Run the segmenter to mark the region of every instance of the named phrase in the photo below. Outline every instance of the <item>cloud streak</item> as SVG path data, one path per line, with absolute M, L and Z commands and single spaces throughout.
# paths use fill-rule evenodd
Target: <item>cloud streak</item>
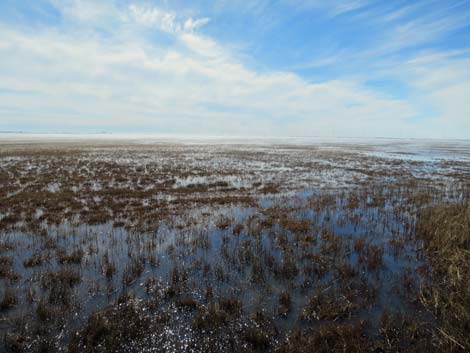
M 294 72 L 283 70 L 257 70 L 244 63 L 237 54 L 203 31 L 209 17 L 189 15 L 148 4 L 133 3 L 119 6 L 107 1 L 94 8 L 93 2 L 75 0 L 55 5 L 66 22 L 58 27 L 46 26 L 33 33 L 22 27 L 0 25 L 0 78 L 0 130 L 66 130 L 153 131 L 157 132 L 241 135 L 400 136 L 440 137 L 463 136 L 468 132 L 468 109 L 463 103 L 470 78 L 462 73 L 469 62 L 461 53 L 450 56 L 423 54 L 407 60 L 401 69 L 389 73 L 406 81 L 414 90 L 413 99 L 394 97 L 366 85 L 362 79 L 353 77 L 338 77 L 315 83 Z M 436 105 L 433 101 L 440 101 L 434 109 L 440 114 L 432 118 L 433 129 L 415 130 L 427 105 Z M 453 124 L 460 129 L 446 129 L 445 136 L 435 133 L 444 124 Z
M 130 17 L 139 24 L 150 27 L 155 27 L 165 32 L 172 33 L 194 32 L 196 30 L 209 22 L 209 18 L 200 18 L 198 19 L 188 18 L 182 23 L 178 22 L 177 16 L 173 13 L 163 11 L 158 8 L 150 6 L 143 6 L 132 4 L 129 7 Z

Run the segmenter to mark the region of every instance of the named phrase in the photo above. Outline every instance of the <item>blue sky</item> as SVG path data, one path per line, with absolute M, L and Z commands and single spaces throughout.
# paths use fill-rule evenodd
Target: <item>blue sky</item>
M 89 132 L 99 131 L 252 136 L 316 136 L 470 138 L 470 0 L 447 1 L 295 0 L 262 1 L 232 0 L 199 1 L 81 0 L 1 0 L 0 5 L 0 130 Z

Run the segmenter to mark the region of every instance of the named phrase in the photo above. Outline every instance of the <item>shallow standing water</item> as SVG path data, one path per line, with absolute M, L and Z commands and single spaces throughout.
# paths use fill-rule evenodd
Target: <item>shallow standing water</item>
M 2 228 L 0 235 L 0 270 L 4 298 L 8 289 L 16 298 L 15 304 L 2 308 L 0 326 L 1 333 L 20 345 L 25 341 L 36 350 L 40 334 L 49 337 L 50 349 L 64 350 L 75 337 L 86 337 L 86 328 L 95 313 L 112 308 L 125 298 L 132 298 L 141 315 L 165 315 L 152 334 L 143 332 L 133 344 L 137 351 L 151 351 L 153 345 L 164 344 L 168 351 L 211 350 L 202 343 L 207 334 L 217 337 L 215 345 L 223 351 L 231 338 L 211 322 L 228 329 L 243 347 L 257 347 L 266 335 L 269 342 L 260 345 L 268 350 L 282 342 L 296 330 L 320 328 L 329 323 L 361 323 L 370 337 L 379 337 L 386 315 L 408 315 L 432 326 L 433 319 L 419 303 L 419 289 L 427 280 L 428 266 L 420 243 L 414 236 L 416 212 L 437 202 L 458 202 L 466 191 L 466 177 L 470 175 L 464 149 L 424 146 L 413 153 L 403 145 L 350 145 L 346 154 L 342 145 L 320 146 L 142 146 L 117 144 L 100 146 L 54 145 L 35 151 L 23 146 L 2 150 L 3 179 Z

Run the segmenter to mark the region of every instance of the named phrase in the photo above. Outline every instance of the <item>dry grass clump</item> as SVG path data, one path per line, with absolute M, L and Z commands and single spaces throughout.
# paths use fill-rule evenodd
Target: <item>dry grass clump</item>
M 432 335 L 432 330 L 430 324 L 424 321 L 420 317 L 396 313 L 390 313 L 386 310 L 382 316 L 380 322 L 380 327 L 379 331 L 380 335 L 372 344 L 376 347 L 375 351 L 388 352 L 434 352 L 436 349 Z
M 232 297 L 222 297 L 219 301 L 219 305 L 220 309 L 224 311 L 230 315 L 231 316 L 235 316 L 239 315 L 242 309 L 242 304 L 240 300 L 236 297 L 234 296 L 230 296 Z
M 306 332 L 296 331 L 290 335 L 283 345 L 274 352 L 279 353 L 289 353 L 336 352 L 360 353 L 370 351 L 370 345 L 366 338 L 365 331 L 362 323 L 360 322 L 354 325 L 350 324 L 329 324 L 320 326 L 318 329 L 311 332 Z M 377 352 L 383 352 L 382 349 Z
M 206 306 L 200 306 L 193 320 L 192 325 L 194 329 L 201 330 L 206 330 L 217 329 L 238 317 L 241 314 L 242 306 L 241 300 L 233 296 L 231 297 L 221 297 L 218 302 L 211 302 Z
M 53 308 L 44 300 L 40 300 L 36 308 L 36 314 L 39 320 L 43 322 L 48 321 L 53 319 L 55 314 L 56 314 Z
M 210 303 L 207 307 L 205 306 L 201 306 L 195 316 L 192 323 L 193 328 L 199 330 L 209 330 L 218 328 L 228 323 L 229 317 L 228 313 L 221 309 L 219 305 L 214 303 Z
M 418 237 L 423 240 L 425 249 L 432 266 L 431 282 L 423 288 L 421 295 L 421 301 L 434 315 L 437 321 L 437 331 L 440 338 L 440 350 L 444 352 L 459 352 L 470 351 L 470 218 L 470 204 L 466 203 L 447 205 L 440 205 L 427 209 L 422 210 L 419 214 L 416 229 Z
M 228 228 L 232 223 L 232 220 L 230 218 L 226 217 L 222 217 L 216 222 L 216 226 L 220 229 L 223 230 Z
M 308 219 L 298 219 L 286 217 L 282 217 L 280 223 L 281 227 L 293 233 L 305 233 L 309 231 L 310 230 L 311 222 L 310 223 Z
M 244 225 L 240 223 L 236 224 L 233 228 L 233 234 L 236 235 L 240 235 L 244 228 Z
M 43 288 L 47 290 L 49 294 L 48 300 L 50 304 L 55 304 L 62 305 L 65 307 L 69 307 L 71 304 L 73 288 L 76 285 L 81 281 L 80 273 L 76 271 L 69 269 L 61 269 L 54 272 L 50 271 L 45 274 L 42 279 L 42 284 Z
M 278 312 L 280 316 L 287 316 L 291 309 L 292 303 L 291 297 L 289 293 L 290 292 L 284 291 L 279 295 L 279 305 Z
M 380 268 L 382 264 L 382 260 L 384 251 L 383 246 L 373 245 L 375 244 L 369 244 L 366 250 L 366 258 L 367 268 L 370 270 L 376 270 Z
M 1 257 L 0 258 L 0 265 L 7 266 L 11 266 L 13 263 L 13 259 L 11 257 L 3 256 Z
M 71 253 L 67 254 L 65 251 L 65 249 L 61 249 L 61 251 L 58 251 L 58 262 L 61 264 L 80 264 L 84 255 L 84 251 L 81 249 L 74 249 Z
M 191 294 L 185 293 L 184 293 L 177 299 L 175 305 L 179 308 L 183 309 L 192 310 L 196 309 L 198 307 L 198 303 Z
M 418 318 L 395 313 L 390 314 L 386 311 L 379 322 L 380 328 L 372 330 L 371 321 L 363 320 L 354 320 L 346 322 L 340 321 L 329 321 L 302 331 L 298 329 L 291 333 L 275 352 L 279 353 L 336 352 L 377 352 L 386 353 L 407 352 L 411 353 L 420 352 L 433 352 L 435 349 L 429 325 Z
M 274 194 L 279 193 L 280 190 L 279 186 L 271 183 L 269 183 L 262 187 L 259 191 L 263 194 Z
M 94 314 L 90 317 L 84 329 L 73 336 L 68 348 L 68 352 L 72 353 L 101 352 L 111 352 L 128 351 L 125 347 L 135 347 L 129 351 L 139 351 L 133 342 L 149 334 L 149 332 L 156 327 L 151 323 L 148 317 L 141 314 L 144 312 L 137 302 L 131 298 L 123 298 L 119 304 Z M 159 322 L 161 317 L 154 317 L 155 322 Z
M 14 290 L 10 288 L 6 288 L 4 292 L 2 300 L 0 302 L 0 311 L 6 310 L 11 308 L 15 306 L 18 302 L 18 299 L 16 294 Z
M 45 262 L 49 261 L 49 254 L 45 252 L 44 253 L 36 252 L 27 259 L 23 261 L 23 266 L 26 268 L 40 266 Z
M 116 268 L 115 264 L 111 261 L 108 254 L 106 253 L 103 257 L 103 262 L 101 267 L 101 271 L 102 273 L 106 278 L 111 279 L 115 273 L 116 272 Z
M 13 260 L 11 257 L 3 256 L 1 257 L 0 258 L 0 279 L 6 279 L 11 281 L 15 281 L 19 280 L 20 276 L 12 267 L 13 267 Z
M 337 321 L 337 320 L 350 317 L 353 311 L 357 308 L 357 304 L 353 303 L 345 294 L 339 293 L 337 288 L 330 287 L 324 288 L 317 288 L 304 309 L 301 316 L 303 320 L 314 321 L 319 321 L 328 320 Z
M 142 259 L 137 258 L 133 258 L 129 264 L 127 266 L 124 271 L 123 276 L 123 282 L 124 284 L 129 286 L 130 285 L 140 277 L 143 272 L 145 268 L 145 264 L 142 260 Z
M 261 328 L 254 327 L 245 331 L 243 339 L 252 346 L 255 351 L 262 352 L 266 352 L 270 346 L 272 342 L 272 338 L 269 332 L 267 332 Z

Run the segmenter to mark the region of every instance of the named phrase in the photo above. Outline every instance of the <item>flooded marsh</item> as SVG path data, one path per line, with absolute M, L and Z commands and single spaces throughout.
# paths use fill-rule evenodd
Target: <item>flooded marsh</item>
M 402 352 L 428 351 L 461 352 L 470 350 L 470 341 L 465 333 L 470 327 L 469 282 L 470 226 L 469 219 L 470 173 L 470 144 L 433 141 L 378 140 L 360 143 L 343 141 L 288 143 L 206 143 L 107 141 L 20 143 L 0 143 L 0 350 L 15 352 Z

